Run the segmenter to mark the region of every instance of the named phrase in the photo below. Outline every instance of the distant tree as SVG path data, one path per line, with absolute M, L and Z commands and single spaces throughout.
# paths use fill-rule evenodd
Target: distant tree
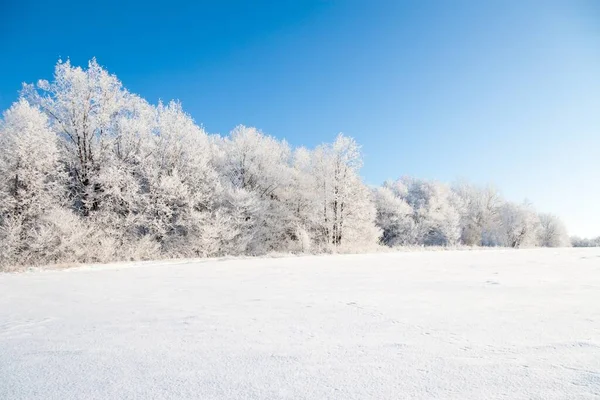
M 460 238 L 460 215 L 456 199 L 448 186 L 434 181 L 427 181 L 406 177 L 401 180 L 407 188 L 406 200 L 413 210 L 413 217 L 417 231 L 417 242 L 426 245 L 452 245 L 457 244 Z
M 574 237 L 571 237 L 571 243 L 573 247 L 600 247 L 600 236 L 596 238 L 581 238 L 576 236 L 572 236 Z
M 304 252 L 317 250 L 324 245 L 322 233 L 323 228 L 322 225 L 323 206 L 320 196 L 320 186 L 319 181 L 315 176 L 315 167 L 313 164 L 313 153 L 309 150 L 305 148 L 298 148 L 293 152 L 292 161 L 292 174 L 290 192 L 288 195 L 290 209 L 296 223 L 295 230 L 295 238 L 297 239 L 294 244 L 297 249 Z
M 357 172 L 362 166 L 362 158 L 358 144 L 353 139 L 340 134 L 332 145 L 321 145 L 315 149 L 312 159 L 312 173 L 315 179 L 316 201 L 321 204 L 321 217 L 319 223 L 322 243 L 336 247 L 357 244 L 369 246 L 377 242 L 380 235 L 380 231 L 375 224 L 376 210 L 371 197 L 371 193 L 361 180 Z
M 537 245 L 540 223 L 539 218 L 530 204 L 526 202 L 521 204 L 507 202 L 501 207 L 500 214 L 502 238 L 502 244 L 506 246 L 515 248 L 526 247 L 532 247 Z
M 551 214 L 541 213 L 539 216 L 540 227 L 539 232 L 539 245 L 545 247 L 564 247 L 571 246 L 570 240 L 564 223 L 556 216 Z
M 452 189 L 454 193 L 458 196 L 461 206 L 461 242 L 466 245 L 472 246 L 476 245 L 495 244 L 491 242 L 491 234 L 497 229 L 499 222 L 499 214 L 503 201 L 498 191 L 494 188 L 490 186 L 484 187 L 479 187 L 463 182 L 454 185 Z
M 459 197 L 451 191 L 448 186 L 438 182 L 421 180 L 408 177 L 404 177 L 394 182 L 385 182 L 383 187 L 375 190 L 375 197 L 378 213 L 378 224 L 383 230 L 383 243 L 391 246 L 412 244 L 413 245 L 453 245 L 459 243 L 460 237 L 460 216 L 462 204 Z
M 405 245 L 416 244 L 416 228 L 412 215 L 413 211 L 411 207 L 401 195 L 393 189 L 398 189 L 398 185 L 394 186 L 393 182 L 386 182 L 383 187 L 374 188 L 374 197 L 377 210 L 377 224 L 382 230 L 382 235 L 381 239 L 382 243 L 391 247 Z

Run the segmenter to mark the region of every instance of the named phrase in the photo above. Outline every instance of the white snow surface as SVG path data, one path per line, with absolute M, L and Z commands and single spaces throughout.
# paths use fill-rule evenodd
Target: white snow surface
M 128 264 L 0 275 L 0 399 L 471 399 L 600 399 L 600 249 L 536 249 L 392 253 Z

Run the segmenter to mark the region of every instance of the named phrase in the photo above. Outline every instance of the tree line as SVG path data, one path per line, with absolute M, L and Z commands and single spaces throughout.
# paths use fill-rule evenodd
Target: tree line
M 575 236 L 571 238 L 571 242 L 573 247 L 600 247 L 600 236 L 595 238 L 583 238 L 576 236 Z
M 564 225 L 557 216 L 537 213 L 530 204 L 509 202 L 492 186 L 481 187 L 463 182 L 452 185 L 407 177 L 373 188 L 365 184 L 358 174 L 362 165 L 360 146 L 351 138 L 340 134 L 334 142 L 311 149 L 293 147 L 252 127 L 238 126 L 228 136 L 208 135 L 175 101 L 153 105 L 126 90 L 117 78 L 92 60 L 85 69 L 59 60 L 52 80 L 24 86 L 19 99 L 3 114 L 0 129 L 0 266 L 73 262 L 98 262 L 176 257 L 201 257 L 231 255 L 257 255 L 273 252 L 297 252 L 366 251 L 382 246 L 430 245 L 509 246 L 566 246 L 570 244 Z

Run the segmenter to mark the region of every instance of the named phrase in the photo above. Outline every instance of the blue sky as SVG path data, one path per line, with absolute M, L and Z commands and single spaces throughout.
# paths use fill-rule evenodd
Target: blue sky
M 0 0 L 0 108 L 5 109 L 17 98 L 21 83 L 50 77 L 58 57 L 83 65 L 92 57 L 122 80 L 127 88 L 151 101 L 181 99 L 185 109 L 211 133 L 226 133 L 237 124 L 253 125 L 294 145 L 312 146 L 332 140 L 339 131 L 354 137 L 364 146 L 365 166 L 362 173 L 369 185 L 405 175 L 449 181 L 461 178 L 478 183 L 494 182 L 510 200 L 530 199 L 539 209 L 563 216 L 572 234 L 600 236 L 600 3 L 593 1 L 314 1 L 224 1 L 114 2 Z

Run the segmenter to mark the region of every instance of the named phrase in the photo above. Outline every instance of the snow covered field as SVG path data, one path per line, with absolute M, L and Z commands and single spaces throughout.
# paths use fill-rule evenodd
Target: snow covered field
M 600 249 L 535 249 L 396 253 L 194 262 L 147 263 L 141 266 L 128 264 L 0 275 L 0 399 L 478 399 L 600 399 Z

